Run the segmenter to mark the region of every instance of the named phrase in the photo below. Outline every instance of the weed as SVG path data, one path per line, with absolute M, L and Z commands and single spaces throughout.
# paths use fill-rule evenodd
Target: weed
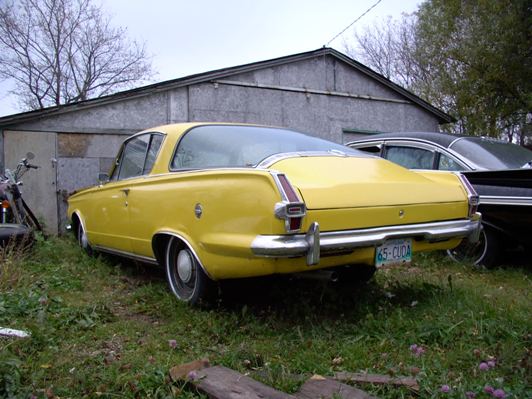
M 177 302 L 169 292 L 161 269 L 123 262 L 114 258 L 86 256 L 70 239 L 37 240 L 36 249 L 17 265 L 18 275 L 16 282 L 0 292 L 0 325 L 32 331 L 31 339 L 0 342 L 0 396 L 116 397 L 189 398 L 203 397 L 190 384 L 170 382 L 167 370 L 176 365 L 207 356 L 213 363 L 236 369 L 285 392 L 294 393 L 311 374 L 331 375 L 338 371 L 347 371 L 399 375 L 416 375 L 421 387 L 420 397 L 465 398 L 467 392 L 475 392 L 480 399 L 486 386 L 502 390 L 512 398 L 525 397 L 530 379 L 530 354 L 531 336 L 529 271 L 521 269 L 476 270 L 466 265 L 452 263 L 439 256 L 419 256 L 411 268 L 380 270 L 369 285 L 358 287 L 321 281 L 279 277 L 228 282 L 222 285 L 222 300 L 210 309 L 194 309 Z M 373 395 L 384 398 L 412 397 L 409 391 L 392 387 L 364 386 Z
M 31 248 L 33 240 L 33 236 L 25 236 L 20 239 L 15 239 L 9 240 L 4 245 L 0 245 L 0 292 L 2 292 L 16 287 L 22 274 L 20 269 Z

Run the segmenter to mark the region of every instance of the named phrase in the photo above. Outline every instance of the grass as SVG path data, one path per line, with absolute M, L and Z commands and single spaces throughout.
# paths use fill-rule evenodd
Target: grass
M 167 290 L 162 271 L 152 267 L 126 263 L 114 258 L 89 258 L 69 239 L 51 239 L 38 242 L 33 252 L 22 258 L 17 254 L 5 254 L 0 269 L 0 326 L 31 331 L 32 337 L 25 340 L 0 339 L 0 397 L 17 398 L 143 398 L 201 398 L 192 386 L 171 382 L 167 373 L 172 366 L 207 356 L 212 363 L 230 367 L 287 392 L 296 392 L 303 380 L 294 376 L 331 375 L 337 371 L 367 372 L 396 375 L 417 375 L 421 388 L 418 398 L 465 398 L 468 391 L 477 392 L 477 398 L 492 397 L 482 391 L 486 385 L 502 389 L 511 398 L 530 398 L 532 322 L 530 316 L 530 270 L 518 267 L 484 271 L 449 261 L 438 255 L 418 256 L 411 268 L 383 270 L 367 285 L 357 288 L 313 280 L 275 279 L 224 284 L 222 300 L 210 309 L 194 309 L 177 302 Z M 408 389 L 366 385 L 362 388 L 381 398 L 409 398 L 417 396 Z M 480 370 L 479 364 L 495 359 L 488 370 Z M 425 351 L 417 356 L 411 348 L 414 343 Z M 442 385 L 450 386 L 450 393 L 440 392 Z

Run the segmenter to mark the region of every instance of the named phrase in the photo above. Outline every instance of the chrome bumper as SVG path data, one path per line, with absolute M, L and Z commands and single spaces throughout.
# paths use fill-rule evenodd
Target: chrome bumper
M 320 233 L 318 222 L 313 222 L 306 234 L 288 235 L 258 235 L 252 243 L 251 250 L 256 256 L 281 258 L 306 256 L 308 265 L 316 265 L 319 261 L 321 252 L 333 251 L 352 250 L 356 248 L 377 246 L 382 244 L 388 239 L 407 238 L 419 239 L 430 242 L 435 242 L 458 238 L 466 238 L 471 242 L 478 242 L 481 226 L 481 216 L 478 212 L 470 219 L 439 222 L 381 227 L 355 230 L 326 232 Z

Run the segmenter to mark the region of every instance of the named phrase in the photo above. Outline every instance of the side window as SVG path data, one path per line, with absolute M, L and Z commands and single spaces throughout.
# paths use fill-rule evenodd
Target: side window
M 164 137 L 162 134 L 151 134 L 151 139 L 147 154 L 146 161 L 143 170 L 143 174 L 148 174 L 153 167 Z
M 118 180 L 121 180 L 142 175 L 143 172 L 146 154 L 149 142 L 149 135 L 142 135 L 129 140 L 125 145 L 122 156 Z
M 464 166 L 460 165 L 460 164 L 449 157 L 443 154 L 440 154 L 438 169 L 440 170 L 451 171 L 462 171 L 466 169 Z
M 150 172 L 152 168 L 163 139 L 163 135 L 159 134 L 144 134 L 135 137 L 126 142 L 122 149 L 118 164 L 113 172 L 111 180 L 121 180 L 144 175 Z
M 410 169 L 433 169 L 434 153 L 428 150 L 410 147 L 392 146 L 386 146 L 386 154 L 385 158 L 400 165 Z
M 206 129 L 200 129 L 196 128 L 186 133 L 179 143 L 171 164 L 171 169 L 189 169 L 234 166 L 237 156 L 236 151 L 240 147 L 226 136 L 208 134 L 211 133 Z

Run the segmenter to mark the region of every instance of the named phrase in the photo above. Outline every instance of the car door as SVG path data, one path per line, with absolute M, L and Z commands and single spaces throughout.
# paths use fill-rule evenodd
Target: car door
M 162 135 L 154 133 L 144 133 L 128 139 L 123 145 L 110 178 L 109 182 L 99 187 L 93 198 L 94 219 L 98 221 L 97 226 L 93 227 L 93 233 L 94 237 L 93 244 L 112 250 L 128 253 L 132 252 L 132 237 L 130 229 L 130 215 L 129 206 L 130 198 L 136 187 L 153 166 L 153 161 L 150 156 L 150 145 L 160 146 Z M 89 231 L 93 226 L 88 226 Z M 154 141 L 153 137 L 158 137 Z M 151 165 L 146 164 L 151 161 Z

